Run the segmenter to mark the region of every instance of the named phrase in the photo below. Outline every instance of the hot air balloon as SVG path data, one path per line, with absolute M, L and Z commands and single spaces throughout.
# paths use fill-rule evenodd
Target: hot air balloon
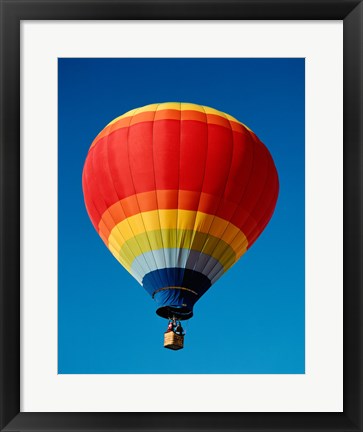
M 183 338 L 183 334 L 172 331 L 184 320 L 193 317 L 193 306 L 207 291 L 253 244 L 267 225 L 274 211 L 279 191 L 278 175 L 272 158 L 267 148 L 249 128 L 230 115 L 209 107 L 188 103 L 160 103 L 133 109 L 110 122 L 95 138 L 86 157 L 82 179 L 85 205 L 94 227 L 110 251 L 121 264 L 143 287 L 156 303 L 156 314 L 171 321 L 171 334 Z M 173 349 L 182 348 L 182 341 L 175 340 L 165 344 L 174 345 Z

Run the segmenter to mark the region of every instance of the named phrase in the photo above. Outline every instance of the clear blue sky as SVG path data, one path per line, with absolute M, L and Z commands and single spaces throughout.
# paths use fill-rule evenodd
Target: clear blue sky
M 305 373 L 305 219 L 305 131 L 305 59 L 58 59 L 59 85 L 58 197 L 59 257 L 58 312 L 58 373 L 106 374 L 111 373 L 231 373 L 258 374 Z M 163 348 L 163 334 L 168 322 L 157 316 L 153 300 L 112 256 L 92 226 L 84 206 L 81 179 L 84 161 L 90 144 L 101 129 L 114 118 L 131 109 L 153 103 L 170 101 L 192 102 L 212 107 L 230 114 L 249 126 L 267 146 L 273 156 L 279 174 L 280 193 L 275 212 L 268 226 L 250 250 L 196 304 L 193 318 L 186 323 L 185 349 L 175 352 Z

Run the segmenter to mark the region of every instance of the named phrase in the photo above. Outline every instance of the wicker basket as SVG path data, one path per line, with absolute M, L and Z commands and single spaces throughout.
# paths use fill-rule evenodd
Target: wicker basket
M 183 348 L 184 338 L 184 337 L 185 336 L 176 334 L 172 331 L 170 331 L 164 333 L 164 347 L 170 349 L 174 350 L 178 350 Z

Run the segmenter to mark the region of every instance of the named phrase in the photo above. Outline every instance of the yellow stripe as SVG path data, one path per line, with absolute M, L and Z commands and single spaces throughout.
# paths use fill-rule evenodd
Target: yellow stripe
M 125 219 L 113 228 L 108 238 L 108 243 L 121 246 L 128 240 L 135 236 L 145 232 L 163 229 L 174 230 L 178 229 L 195 231 L 203 233 L 209 233 L 213 236 L 219 238 L 229 245 L 237 255 L 241 250 L 241 244 L 247 248 L 248 242 L 246 236 L 238 227 L 219 217 L 196 211 L 176 209 L 161 209 L 147 212 L 143 212 Z M 170 247 L 167 243 L 163 245 L 167 248 Z
M 219 115 L 231 121 L 237 122 L 245 127 L 250 131 L 252 131 L 246 125 L 242 123 L 234 117 L 228 114 L 210 107 L 200 105 L 191 103 L 169 102 L 164 103 L 147 105 L 136 109 L 131 110 L 116 118 L 109 123 L 106 127 L 111 125 L 119 120 L 123 118 L 132 117 L 136 114 L 140 114 L 146 112 L 153 112 L 163 110 L 176 110 L 180 111 L 185 110 L 191 110 L 207 114 Z
M 187 230 L 165 230 L 160 230 L 145 232 L 134 237 L 125 242 L 119 251 L 120 259 L 129 264 L 125 267 L 129 270 L 135 257 L 152 250 L 158 250 L 166 247 L 170 248 L 182 248 L 194 250 L 207 254 L 219 261 L 225 271 L 233 265 L 238 258 L 236 254 L 228 244 L 216 237 L 203 233 Z M 165 243 L 166 238 L 168 243 L 167 247 Z

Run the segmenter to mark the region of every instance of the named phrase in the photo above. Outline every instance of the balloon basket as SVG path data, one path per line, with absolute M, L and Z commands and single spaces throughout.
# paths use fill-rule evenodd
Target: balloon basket
M 173 350 L 178 350 L 183 348 L 184 342 L 184 337 L 183 335 L 179 335 L 173 332 L 174 331 L 164 332 L 164 347 Z

